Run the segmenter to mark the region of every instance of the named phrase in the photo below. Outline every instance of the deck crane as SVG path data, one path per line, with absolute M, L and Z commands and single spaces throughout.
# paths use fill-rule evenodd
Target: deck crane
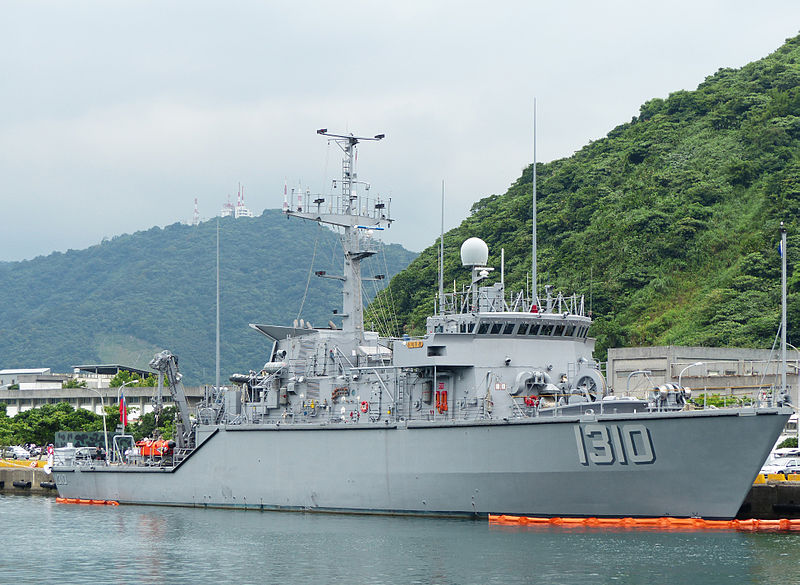
M 166 379 L 173 402 L 177 405 L 180 416 L 179 424 L 176 429 L 176 440 L 178 448 L 191 447 L 192 427 L 185 390 L 181 381 L 182 376 L 178 370 L 178 358 L 167 349 L 155 355 L 149 363 L 150 367 L 159 373 L 159 388 L 157 409 L 160 405 L 164 377 Z

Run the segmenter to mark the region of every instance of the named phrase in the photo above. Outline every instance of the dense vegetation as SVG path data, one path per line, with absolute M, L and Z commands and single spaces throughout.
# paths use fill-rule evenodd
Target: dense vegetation
M 56 431 L 103 432 L 103 416 L 85 409 L 76 409 L 67 403 L 51 404 L 21 412 L 11 418 L 7 415 L 5 403 L 0 403 L 0 447 L 18 444 L 34 443 L 38 445 L 53 443 Z M 130 421 L 125 430 L 137 440 L 151 435 L 156 428 L 154 413 L 147 413 L 134 421 Z M 175 407 L 165 407 L 158 421 L 158 432 L 166 438 L 171 438 L 174 431 L 174 423 Z M 109 434 L 115 429 L 119 418 L 118 405 L 107 405 L 106 410 L 106 422 Z
M 608 347 L 659 344 L 770 347 L 780 322 L 780 258 L 776 248 L 780 221 L 786 221 L 789 241 L 789 338 L 800 344 L 800 272 L 791 270 L 800 256 L 800 39 L 793 38 L 772 55 L 737 70 L 722 69 L 705 80 L 695 91 L 677 91 L 665 99 L 655 98 L 642 105 L 639 115 L 568 158 L 537 165 L 538 209 L 539 284 L 550 283 L 563 292 L 584 294 L 595 318 L 592 332 L 597 338 L 600 358 Z M 474 204 L 470 217 L 445 235 L 445 282 L 466 283 L 469 273 L 459 266 L 459 245 L 469 236 L 479 236 L 490 245 L 490 264 L 499 268 L 501 247 L 505 247 L 507 288 L 523 289 L 530 274 L 532 173 L 530 165 L 504 195 L 491 195 Z M 420 332 L 433 305 L 437 266 L 438 241 L 392 281 L 390 289 L 407 332 Z
M 50 367 L 55 371 L 71 371 L 70 366 L 91 363 L 118 363 L 144 369 L 157 351 L 167 348 L 179 357 L 185 383 L 194 384 L 213 382 L 215 366 L 216 220 L 194 227 L 180 224 L 119 236 L 84 250 L 56 253 L 28 261 L 0 263 L 0 368 Z M 221 371 L 225 380 L 230 373 L 261 367 L 271 343 L 247 326 L 251 323 L 291 324 L 298 317 L 320 326 L 335 318 L 332 311 L 341 307 L 341 287 L 337 281 L 313 277 L 312 270 L 341 274 L 341 248 L 337 235 L 327 229 L 302 220 L 287 220 L 279 211 L 269 210 L 258 218 L 220 219 L 221 291 Z M 414 254 L 397 245 L 390 245 L 364 263 L 364 275 L 383 274 L 390 277 L 408 264 Z M 364 296 L 371 298 L 381 283 L 367 283 Z

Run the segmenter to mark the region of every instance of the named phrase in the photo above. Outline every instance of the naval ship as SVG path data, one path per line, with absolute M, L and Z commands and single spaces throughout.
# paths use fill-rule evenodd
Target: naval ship
M 757 401 L 745 407 L 703 410 L 690 405 L 691 389 L 670 385 L 654 388 L 643 398 L 621 396 L 609 389 L 593 354 L 594 341 L 589 335 L 591 321 L 580 296 L 564 296 L 545 286 L 545 294 L 506 291 L 502 266 L 499 282 L 492 282 L 486 243 L 471 237 L 460 248 L 465 280 L 462 290 L 445 293 L 441 284 L 424 336 L 386 336 L 364 329 L 361 262 L 379 251 L 375 233 L 391 224 L 390 200 L 371 196 L 355 172 L 357 144 L 385 136 L 361 137 L 317 131 L 343 150 L 343 172 L 334 195 L 299 193 L 296 201 L 284 201 L 285 215 L 330 226 L 340 233 L 344 257 L 342 275 L 318 274 L 343 283 L 341 322 L 317 328 L 301 320 L 291 325 L 250 325 L 269 339 L 264 364 L 249 373 L 231 375 L 232 387 L 213 386 L 191 417 L 174 355 L 164 350 L 150 363 L 167 385 L 179 411 L 174 441 L 142 457 L 122 453 L 122 437 L 114 437 L 113 460 L 57 465 L 52 472 L 61 498 L 153 505 L 347 513 L 483 517 L 492 514 L 535 516 L 733 518 L 791 413 L 790 407 Z

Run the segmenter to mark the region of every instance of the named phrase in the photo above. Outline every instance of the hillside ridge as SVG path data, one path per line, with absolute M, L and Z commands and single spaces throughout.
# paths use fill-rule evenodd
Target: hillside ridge
M 603 359 L 608 347 L 640 345 L 688 345 L 770 347 L 780 322 L 780 258 L 776 250 L 779 222 L 785 220 L 789 233 L 789 338 L 800 341 L 798 274 L 792 269 L 800 251 L 797 217 L 800 210 L 800 37 L 793 37 L 771 55 L 737 69 L 720 69 L 692 91 L 675 91 L 665 99 L 653 98 L 641 106 L 639 115 L 577 151 L 573 156 L 537 165 L 538 251 L 539 284 L 550 283 L 563 292 L 583 294 L 595 317 L 591 332 L 598 340 L 598 357 Z M 473 204 L 469 217 L 445 235 L 445 282 L 463 283 L 469 275 L 459 266 L 458 249 L 466 238 L 477 235 L 490 245 L 490 264 L 499 267 L 500 248 L 505 248 L 507 288 L 524 289 L 530 275 L 532 172 L 530 164 L 504 194 L 490 195 Z M 425 316 L 433 309 L 439 241 L 422 252 L 390 285 L 394 299 L 401 299 L 397 312 L 407 332 L 423 332 Z
M 216 218 L 194 226 L 178 224 L 117 236 L 87 249 L 58 252 L 24 261 L 0 263 L 0 368 L 51 367 L 54 371 L 67 372 L 74 364 L 115 363 L 144 368 L 157 350 L 167 348 L 180 357 L 181 370 L 188 384 L 213 383 L 215 365 Z M 288 219 L 278 210 L 267 210 L 258 218 L 220 218 L 221 346 L 221 370 L 225 379 L 232 373 L 262 366 L 272 342 L 250 328 L 249 323 L 290 324 L 299 317 L 315 325 L 326 325 L 341 306 L 341 288 L 336 281 L 313 277 L 315 271 L 342 272 L 341 247 L 337 234 L 312 222 Z M 381 246 L 381 253 L 364 262 L 365 273 L 393 276 L 416 255 L 395 244 Z M 372 298 L 382 283 L 369 283 L 364 292 L 367 299 Z

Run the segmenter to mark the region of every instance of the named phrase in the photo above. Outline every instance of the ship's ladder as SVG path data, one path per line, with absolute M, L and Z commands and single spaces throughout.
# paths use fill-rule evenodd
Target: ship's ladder
M 395 410 L 402 412 L 405 398 L 404 388 L 405 384 L 405 376 L 396 374 L 398 373 L 395 370 L 395 387 L 397 400 L 395 406 Z M 394 414 L 398 415 L 401 413 L 397 412 Z

